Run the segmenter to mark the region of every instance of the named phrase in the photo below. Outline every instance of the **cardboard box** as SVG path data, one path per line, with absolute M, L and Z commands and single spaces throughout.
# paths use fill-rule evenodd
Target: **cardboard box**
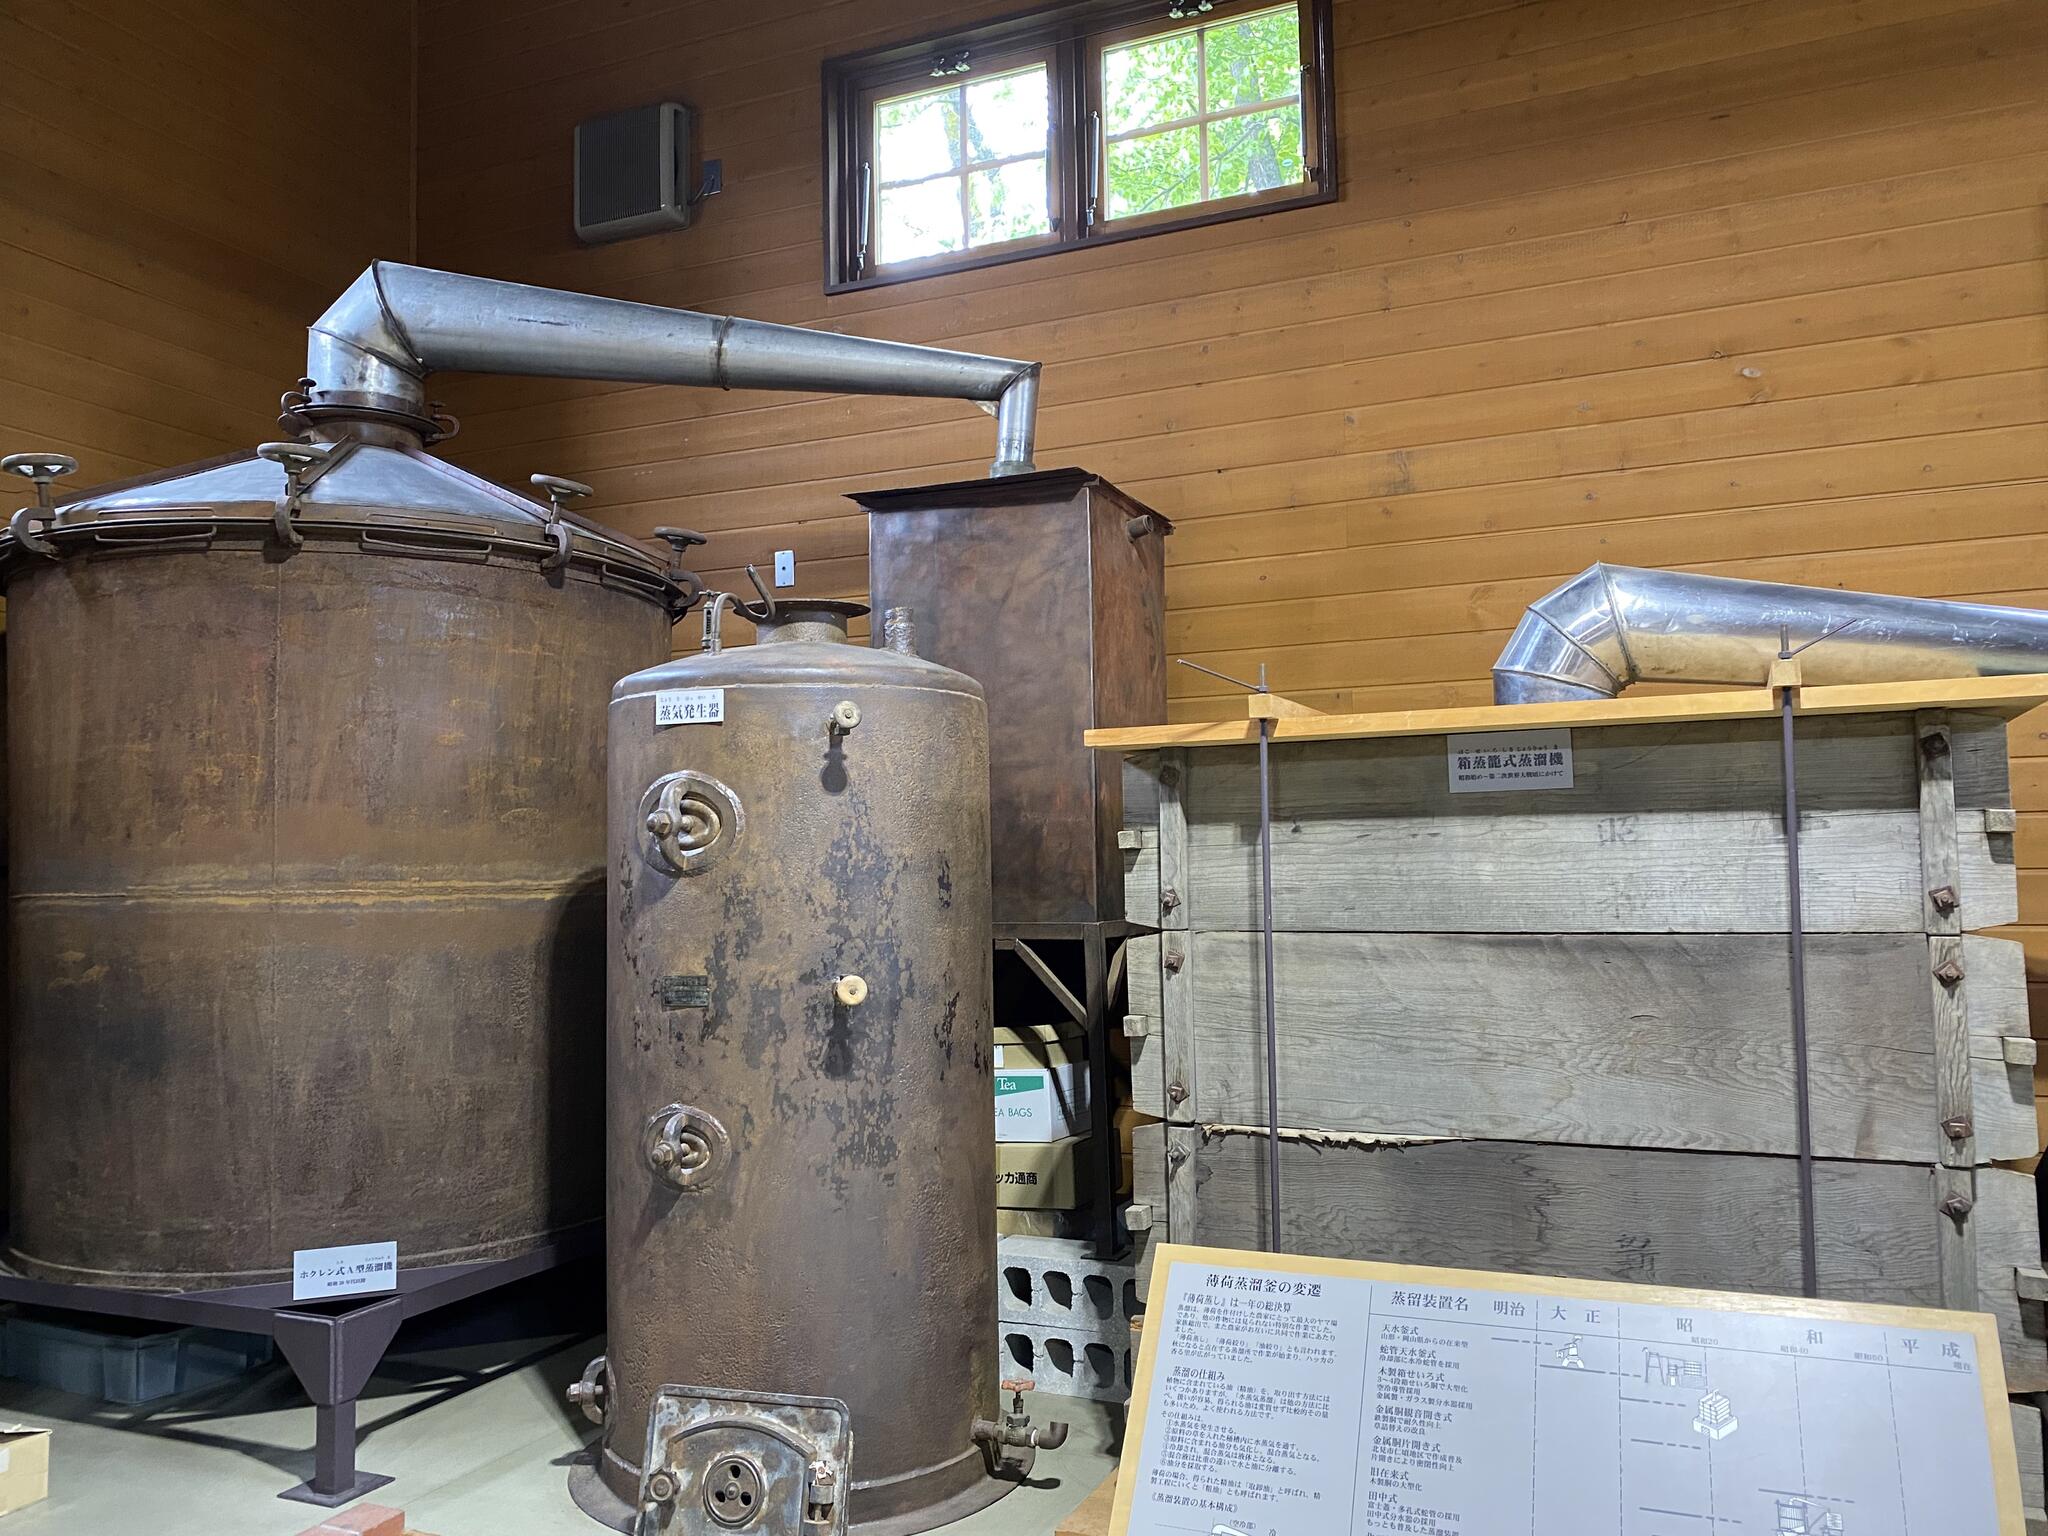
M 46 1498 L 49 1490 L 49 1452 L 51 1433 L 50 1429 L 24 1424 L 0 1424 L 0 1515 L 5 1515 Z
M 1076 1230 L 1077 1218 L 1074 1212 L 1054 1210 L 1027 1210 L 998 1208 L 995 1213 L 998 1236 L 1020 1236 L 1064 1238 L 1086 1235 Z
M 1078 1136 L 1047 1143 L 1031 1142 L 999 1143 L 997 1147 L 996 1202 L 998 1209 L 1046 1210 L 1070 1210 L 1078 1204 L 1077 1162 L 1087 1138 Z
M 994 1033 L 995 1121 L 997 1142 L 1052 1142 L 1086 1132 L 1090 1127 L 1090 1099 L 1085 1043 L 1080 1037 L 1060 1035 L 1051 1025 L 1022 1028 L 997 1028 Z

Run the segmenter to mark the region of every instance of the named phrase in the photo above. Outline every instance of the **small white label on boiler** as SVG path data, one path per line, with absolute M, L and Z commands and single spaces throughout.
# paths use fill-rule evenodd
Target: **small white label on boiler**
M 722 723 L 724 719 L 725 690 L 721 688 L 658 691 L 655 697 L 657 727 L 707 723 Z
M 392 1291 L 396 1289 L 396 1242 L 381 1242 L 294 1251 L 292 1300 L 296 1301 Z
M 1568 789 L 1573 786 L 1573 756 L 1570 728 L 1546 730 L 1450 734 L 1448 740 L 1449 789 L 1454 793 L 1491 792 L 1518 790 Z

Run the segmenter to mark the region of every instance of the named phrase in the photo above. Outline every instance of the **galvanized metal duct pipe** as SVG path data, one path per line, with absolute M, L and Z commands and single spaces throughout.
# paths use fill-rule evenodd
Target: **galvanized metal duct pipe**
M 998 447 L 993 476 L 1032 471 L 1039 366 L 1032 363 L 634 303 L 379 261 L 369 267 L 310 329 L 307 368 L 313 405 L 378 407 L 416 416 L 426 415 L 425 376 L 439 369 L 718 387 L 954 398 L 977 401 L 998 417 Z
M 1802 681 L 1812 685 L 2048 672 L 2048 612 L 1769 583 L 1597 564 L 1530 606 L 1492 670 L 1496 704 L 1612 697 L 1638 681 L 1763 685 L 1781 651 L 1829 638 L 1801 654 Z

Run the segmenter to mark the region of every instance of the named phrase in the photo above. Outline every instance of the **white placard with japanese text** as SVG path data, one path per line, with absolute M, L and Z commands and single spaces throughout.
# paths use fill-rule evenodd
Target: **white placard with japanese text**
M 397 1283 L 397 1243 L 383 1242 L 294 1251 L 292 1296 L 295 1301 L 394 1291 Z
M 656 693 L 656 727 L 706 723 L 722 723 L 724 719 L 725 690 L 721 688 L 684 690 L 661 690 Z
M 1317 1261 L 1166 1247 L 1158 1257 L 1112 1532 L 1117 1536 L 1698 1536 L 1992 1536 L 2020 1530 L 2018 1482 L 1994 1323 L 1960 1314 L 1445 1271 Z
M 1449 787 L 1453 793 L 1490 792 L 1513 790 L 1568 789 L 1573 786 L 1572 732 L 1568 727 L 1546 730 L 1458 733 L 1447 736 Z

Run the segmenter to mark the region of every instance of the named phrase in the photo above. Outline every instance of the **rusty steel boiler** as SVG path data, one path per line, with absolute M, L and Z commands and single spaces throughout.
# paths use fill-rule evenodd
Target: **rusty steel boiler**
M 848 643 L 856 603 L 784 601 L 750 647 L 691 656 L 625 679 L 614 692 L 610 718 L 610 985 L 607 1077 L 609 1350 L 570 1394 L 606 1428 L 597 1463 L 571 1478 L 584 1510 L 624 1530 L 646 1509 L 664 1530 L 914 1533 L 993 1502 L 1007 1487 L 985 1445 L 999 1390 L 995 1320 L 987 716 L 977 682 L 904 651 Z
M 13 455 L 6 466 L 39 482 L 0 546 L 7 609 L 12 911 L 12 1264 L 43 1279 L 188 1289 L 289 1277 L 296 1248 L 395 1240 L 401 1266 L 511 1256 L 601 1213 L 601 1158 L 589 1131 L 602 1097 L 603 703 L 616 678 L 667 653 L 679 588 L 662 560 L 605 530 L 482 481 L 421 451 L 434 421 L 335 406 L 294 420 L 309 438 L 52 503 L 48 482 L 70 466 L 60 455 Z

